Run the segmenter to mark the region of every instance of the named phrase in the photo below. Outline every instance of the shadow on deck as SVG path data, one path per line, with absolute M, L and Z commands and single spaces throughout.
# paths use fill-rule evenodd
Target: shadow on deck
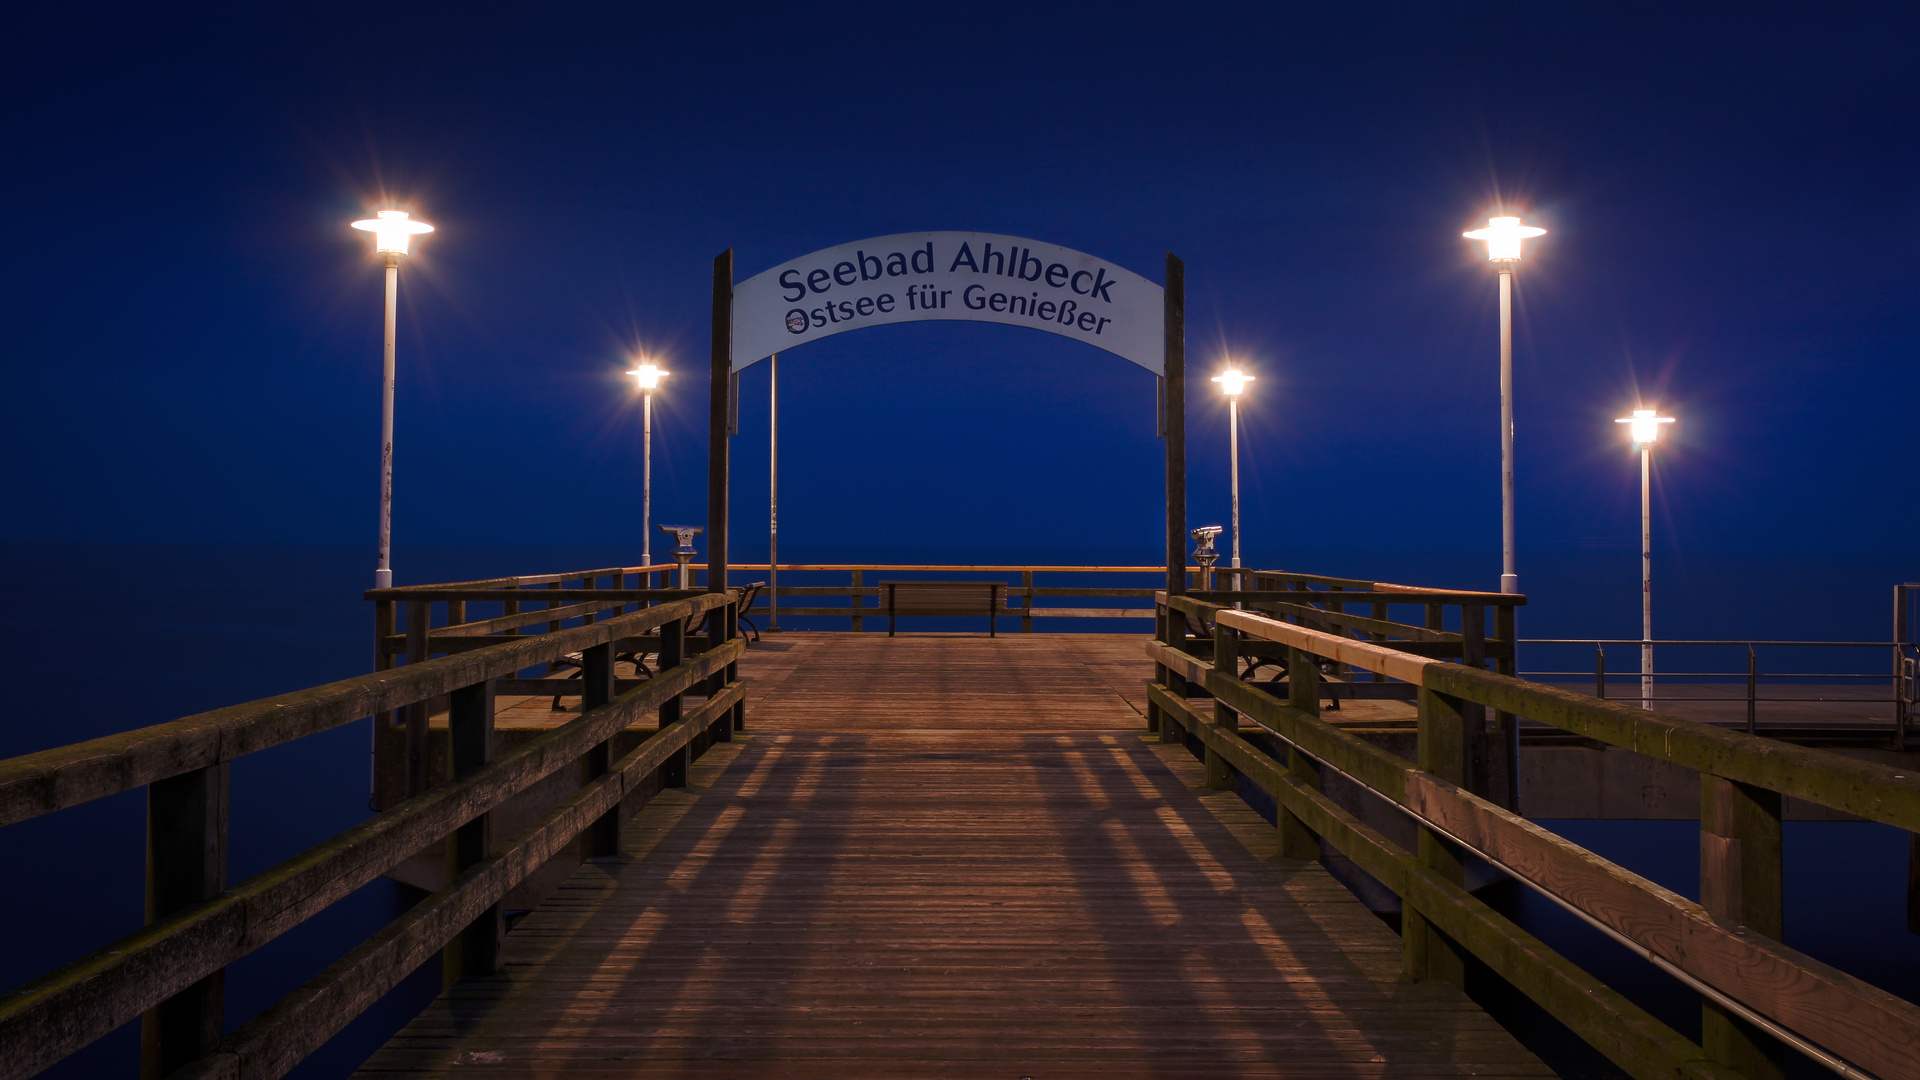
M 568 1076 L 1202 1076 L 1549 1075 L 1547 1068 L 1452 985 L 1401 981 L 1401 941 L 1317 864 L 1276 858 L 1276 831 L 1233 794 L 1205 788 L 1202 765 L 1183 749 L 1145 737 L 1142 639 L 1121 635 L 943 636 L 787 634 L 743 660 L 750 729 L 697 761 L 686 788 L 660 793 L 629 823 L 621 855 L 587 862 L 509 936 L 503 973 L 458 983 L 365 1064 L 359 1075 Z

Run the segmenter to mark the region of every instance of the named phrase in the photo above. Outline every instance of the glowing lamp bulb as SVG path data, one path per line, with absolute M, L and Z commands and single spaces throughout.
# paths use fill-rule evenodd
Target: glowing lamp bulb
M 1661 425 L 1675 422 L 1674 418 L 1657 416 L 1654 409 L 1636 409 L 1630 418 L 1616 419 L 1616 423 L 1629 425 L 1628 432 L 1631 440 L 1635 446 L 1646 447 L 1657 441 Z
M 352 222 L 352 228 L 373 233 L 376 253 L 390 255 L 405 255 L 409 253 L 410 237 L 434 231 L 434 227 L 424 222 L 410 219 L 408 212 L 396 210 L 377 211 L 376 218 Z
M 1244 373 L 1236 368 L 1230 368 L 1221 375 L 1213 377 L 1211 381 L 1222 384 L 1222 391 L 1230 397 L 1237 397 L 1243 390 L 1246 384 L 1255 381 L 1255 377 Z
M 1521 257 L 1522 240 L 1545 235 L 1546 229 L 1521 225 L 1519 217 L 1505 216 L 1491 217 L 1488 227 L 1462 233 L 1464 238 L 1486 241 L 1489 261 L 1518 261 Z
M 671 374 L 651 363 L 646 363 L 626 373 L 635 377 L 638 388 L 643 391 L 650 391 L 657 388 L 661 379 Z

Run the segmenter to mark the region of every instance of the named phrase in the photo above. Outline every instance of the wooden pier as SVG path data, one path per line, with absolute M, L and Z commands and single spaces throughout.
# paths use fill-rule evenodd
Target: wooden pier
M 1539 1061 L 1450 984 L 1401 980 L 1399 939 L 1314 862 L 1276 857 L 1277 833 L 1234 794 L 1207 789 L 1199 761 L 1145 733 L 1143 639 L 1118 635 L 912 636 L 789 634 L 749 651 L 741 672 L 752 707 L 751 732 L 701 759 L 687 788 L 660 797 L 630 823 L 621 856 L 590 861 L 511 933 L 501 973 L 457 984 L 364 1066 L 360 1077 L 440 1076 L 961 1077 L 1547 1075 Z
M 630 1076 L 1543 1075 L 1548 1067 L 1465 994 L 1470 978 L 1503 980 L 1636 1080 L 1773 1080 L 1796 1054 L 1860 1079 L 1920 1080 L 1920 1008 L 1781 944 L 1782 820 L 1793 815 L 1865 818 L 1920 834 L 1920 756 L 1904 746 L 1904 711 L 1886 729 L 1896 749 L 1819 750 L 1516 678 L 1515 610 L 1526 598 L 1247 570 L 1234 590 L 1034 585 L 1030 567 L 988 602 L 1025 632 L 927 633 L 894 596 L 899 632 L 751 634 L 741 619 L 751 588 L 669 590 L 658 566 L 376 590 L 374 673 L 0 763 L 0 826 L 140 788 L 148 802 L 148 926 L 0 997 L 0 1080 L 28 1077 L 138 1017 L 147 1080 L 271 1080 L 285 1073 L 437 954 L 446 992 L 363 1066 L 362 1075 Z M 227 882 L 228 770 L 233 759 L 373 717 L 376 813 L 357 827 L 242 882 Z M 224 970 L 382 874 L 419 885 L 425 897 L 336 963 L 232 1032 L 225 1031 Z M 1701 901 L 1695 903 L 1581 848 L 1524 817 L 1529 787 L 1568 788 L 1570 754 L 1596 767 L 1594 816 L 1689 816 L 1701 821 Z M 1501 875 L 1536 890 L 1701 993 L 1703 1039 L 1686 1037 L 1504 917 L 1471 889 Z M 1118 618 L 1095 604 L 1152 604 L 1152 635 L 1045 633 L 1053 619 Z M 843 591 L 872 618 L 879 591 L 855 578 Z M 878 583 L 947 569 L 888 567 Z M 1624 775 L 1640 805 L 1608 803 Z

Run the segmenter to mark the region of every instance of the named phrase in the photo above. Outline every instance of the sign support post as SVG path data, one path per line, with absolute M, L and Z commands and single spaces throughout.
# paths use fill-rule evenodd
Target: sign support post
M 1165 312 L 1164 429 L 1166 461 L 1166 493 L 1168 573 L 1166 591 L 1169 596 L 1186 594 L 1186 480 L 1184 432 L 1184 263 L 1169 251 L 1167 255 L 1164 297 Z
M 707 527 L 708 555 L 707 592 L 725 592 L 727 585 L 728 519 L 728 484 L 732 341 L 733 251 L 728 249 L 715 258 L 713 271 L 709 475 L 709 502 Z

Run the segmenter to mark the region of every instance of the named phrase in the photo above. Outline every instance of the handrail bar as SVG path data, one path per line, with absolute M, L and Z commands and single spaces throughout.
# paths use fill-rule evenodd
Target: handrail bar
M 1249 612 L 1223 608 L 1214 613 L 1215 621 L 1256 637 L 1277 641 L 1417 685 L 1698 770 L 1920 833 L 1920 773 L 1783 743 L 1490 672 L 1402 652 L 1277 621 Z
M 736 638 L 685 660 L 631 690 L 517 746 L 466 775 L 419 794 L 207 899 L 182 909 L 0 997 L 0 1041 L 18 1050 L 0 1059 L 0 1078 L 27 1077 L 294 928 L 419 850 L 575 762 L 640 716 L 739 660 L 746 639 Z M 682 601 L 580 629 L 600 631 L 599 645 L 647 620 L 671 621 L 738 600 L 730 594 L 712 594 L 711 599 Z M 519 655 L 523 640 L 502 638 L 502 644 L 444 660 L 493 661 L 458 665 L 467 686 L 484 682 L 499 669 L 501 655 Z M 552 649 L 557 635 L 545 636 Z
M 1639 645 L 1726 646 L 1831 647 L 1891 648 L 1915 643 L 1889 642 L 1768 640 L 1748 639 L 1710 640 L 1702 639 L 1605 639 L 1595 638 L 1563 639 L 1537 639 L 1521 638 L 1519 644 L 1584 645 Z
M 736 599 L 732 593 L 708 593 L 583 626 L 540 635 L 502 639 L 499 644 L 184 717 L 177 720 L 0 761 L 0 827 L 208 767 L 540 663 L 726 605 Z
M 1432 941 L 1429 926 L 1450 935 L 1636 1077 L 1719 1072 L 1703 1052 L 1459 888 L 1455 858 L 1421 841 L 1418 853 L 1393 845 L 1321 792 L 1321 767 L 1333 768 L 1396 805 L 1437 835 L 1456 841 L 1627 938 L 1652 959 L 1666 961 L 1716 997 L 1731 1000 L 1734 1013 L 1765 1017 L 1767 1026 L 1852 1080 L 1920 1078 L 1920 1008 L 1752 931 L 1719 892 L 1698 904 L 1631 873 L 1459 786 L 1463 739 L 1480 723 L 1468 702 L 1524 715 L 1695 768 L 1721 784 L 1729 780 L 1792 795 L 1911 830 L 1920 822 L 1920 782 L 1892 769 L 1698 724 L 1227 608 L 1212 608 L 1176 597 L 1162 602 L 1163 612 L 1184 609 L 1213 621 L 1212 660 L 1183 652 L 1186 634 L 1169 621 L 1146 650 L 1164 676 L 1149 687 L 1149 721 L 1167 741 L 1180 741 L 1179 728 L 1205 748 L 1208 786 L 1233 790 L 1235 773 L 1277 798 L 1283 855 L 1314 859 L 1321 837 L 1404 899 L 1403 934 L 1408 972 L 1433 972 L 1428 957 L 1447 946 Z M 1292 670 L 1286 699 L 1235 675 L 1241 634 L 1287 644 L 1291 665 L 1318 655 L 1420 686 L 1419 763 L 1364 742 L 1319 718 L 1314 663 Z M 1235 733 L 1240 716 L 1266 727 L 1289 748 L 1279 761 Z M 1215 701 L 1208 716 L 1178 689 L 1183 683 L 1200 687 Z

